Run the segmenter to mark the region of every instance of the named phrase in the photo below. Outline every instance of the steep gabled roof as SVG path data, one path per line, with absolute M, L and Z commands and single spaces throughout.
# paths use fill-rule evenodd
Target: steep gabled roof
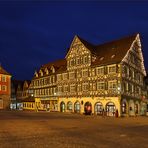
M 79 39 L 83 44 L 86 48 L 90 50 L 93 55 L 94 53 L 94 51 L 96 47 L 94 47 L 96 46 L 83 39 L 78 36 L 77 36 Z
M 99 65 L 110 64 L 114 63 L 121 62 L 122 58 L 123 59 L 127 52 L 130 48 L 133 42 L 136 38 L 137 34 L 134 35 L 126 37 L 116 40 L 102 44 L 98 45 L 94 45 L 81 38 L 78 36 L 77 36 L 84 46 L 89 50 L 90 50 L 91 54 L 95 55 L 96 56 L 96 60 L 91 64 L 93 65 L 97 64 Z
M 9 74 L 0 64 L 0 74 L 10 75 L 12 74 Z
M 52 67 L 50 66 L 55 66 L 53 67 L 58 68 L 61 66 L 66 64 L 66 60 L 64 59 L 60 59 L 62 60 L 53 61 L 55 62 L 50 62 L 41 66 L 41 69 L 50 68 Z
M 114 63 L 121 62 L 122 58 L 123 59 L 130 48 L 133 42 L 136 38 L 137 35 L 133 35 L 128 37 L 127 37 L 117 40 L 111 42 L 105 43 L 104 44 L 95 46 L 95 48 L 93 52 L 97 57 L 96 62 L 95 60 L 94 64 L 100 64 L 98 65 L 106 64 L 110 64 Z M 101 59 L 102 57 L 102 61 Z

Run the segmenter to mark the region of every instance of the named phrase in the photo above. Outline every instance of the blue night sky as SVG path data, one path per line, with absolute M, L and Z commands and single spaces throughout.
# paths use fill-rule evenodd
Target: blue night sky
M 135 1 L 127 2 L 107 2 L 95 1 L 91 2 L 87 1 L 77 1 L 73 2 L 63 1 L 64 2 L 58 1 L 54 2 L 50 1 L 37 1 L 39 2 L 31 1 L 33 2 L 25 1 L 7 1 L 5 2 L 0 2 L 0 61 L 2 65 L 8 72 L 12 74 L 14 79 L 31 79 L 33 75 L 35 70 L 39 68 L 42 65 L 51 61 L 64 58 L 66 53 L 67 48 L 69 47 L 74 36 L 74 35 L 78 35 L 82 38 L 94 44 L 99 44 L 133 34 L 138 33 L 141 35 L 142 49 L 144 53 L 145 63 L 146 68 L 148 68 L 148 2 L 133 2 Z

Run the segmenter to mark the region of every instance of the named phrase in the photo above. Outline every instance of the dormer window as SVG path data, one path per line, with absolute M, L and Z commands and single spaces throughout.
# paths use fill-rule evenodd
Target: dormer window
M 41 77 L 42 75 L 43 77 L 43 71 L 41 70 L 39 72 Z
M 55 73 L 55 69 L 53 65 L 51 68 L 52 73 Z
M 35 70 L 34 76 L 35 74 L 35 77 L 38 77 L 38 74 Z
M 48 68 L 45 68 L 45 72 L 47 76 L 49 73 L 49 72 Z
M 111 57 L 112 60 L 115 56 L 115 55 L 114 53 Z
M 96 58 L 94 55 L 92 58 L 92 62 L 95 62 Z
M 101 61 L 105 58 L 103 57 L 101 57 L 100 60 Z

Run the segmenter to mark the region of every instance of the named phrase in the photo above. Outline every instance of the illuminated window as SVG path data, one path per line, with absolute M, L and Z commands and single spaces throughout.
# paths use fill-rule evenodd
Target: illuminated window
M 94 81 L 92 88 L 92 90 L 96 90 L 96 83 Z
M 105 83 L 103 82 L 98 82 L 97 85 L 97 90 L 101 90 L 105 89 Z
M 110 66 L 108 69 L 108 73 L 116 73 L 116 66 Z
M 70 85 L 70 92 L 75 92 L 76 91 L 76 87 L 74 83 L 73 85 Z
M 77 58 L 77 65 L 80 65 L 81 63 L 80 58 Z
M 108 89 L 116 89 L 117 87 L 117 82 L 115 81 L 109 81 L 108 84 Z
M 68 92 L 68 85 L 65 85 L 64 88 L 64 92 Z
M 75 73 L 74 72 L 70 72 L 69 75 L 69 79 L 74 79 L 75 77 Z
M 62 86 L 58 86 L 58 92 L 62 92 Z
M 89 84 L 87 83 L 83 83 L 82 87 L 83 91 L 88 91 L 89 87 Z
M 63 75 L 59 74 L 57 76 L 57 81 L 61 81 L 62 80 L 62 76 Z
M 3 85 L 2 85 L 1 89 L 2 91 L 6 91 L 7 90 L 7 86 Z
M 77 89 L 78 92 L 82 91 L 81 90 L 81 84 L 78 84 Z
M 104 74 L 104 68 L 97 68 L 97 75 L 100 75 Z
M 88 62 L 88 57 L 86 56 L 84 56 L 84 64 L 87 64 Z
M 2 82 L 6 82 L 6 76 L 2 76 Z
M 82 76 L 84 77 L 88 77 L 88 70 L 87 69 L 82 71 Z
M 68 79 L 68 75 L 69 74 L 65 73 L 63 75 L 63 80 L 67 80 Z

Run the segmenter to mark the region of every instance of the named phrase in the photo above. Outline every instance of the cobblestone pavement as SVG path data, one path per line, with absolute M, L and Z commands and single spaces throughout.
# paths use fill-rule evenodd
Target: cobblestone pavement
M 88 116 L 75 114 L 65 113 L 34 112 L 12 111 L 0 111 L 0 148 L 115 148 L 113 147 L 120 148 L 148 148 L 148 117 L 131 117 L 121 118 L 107 117 L 103 118 L 98 116 Z

